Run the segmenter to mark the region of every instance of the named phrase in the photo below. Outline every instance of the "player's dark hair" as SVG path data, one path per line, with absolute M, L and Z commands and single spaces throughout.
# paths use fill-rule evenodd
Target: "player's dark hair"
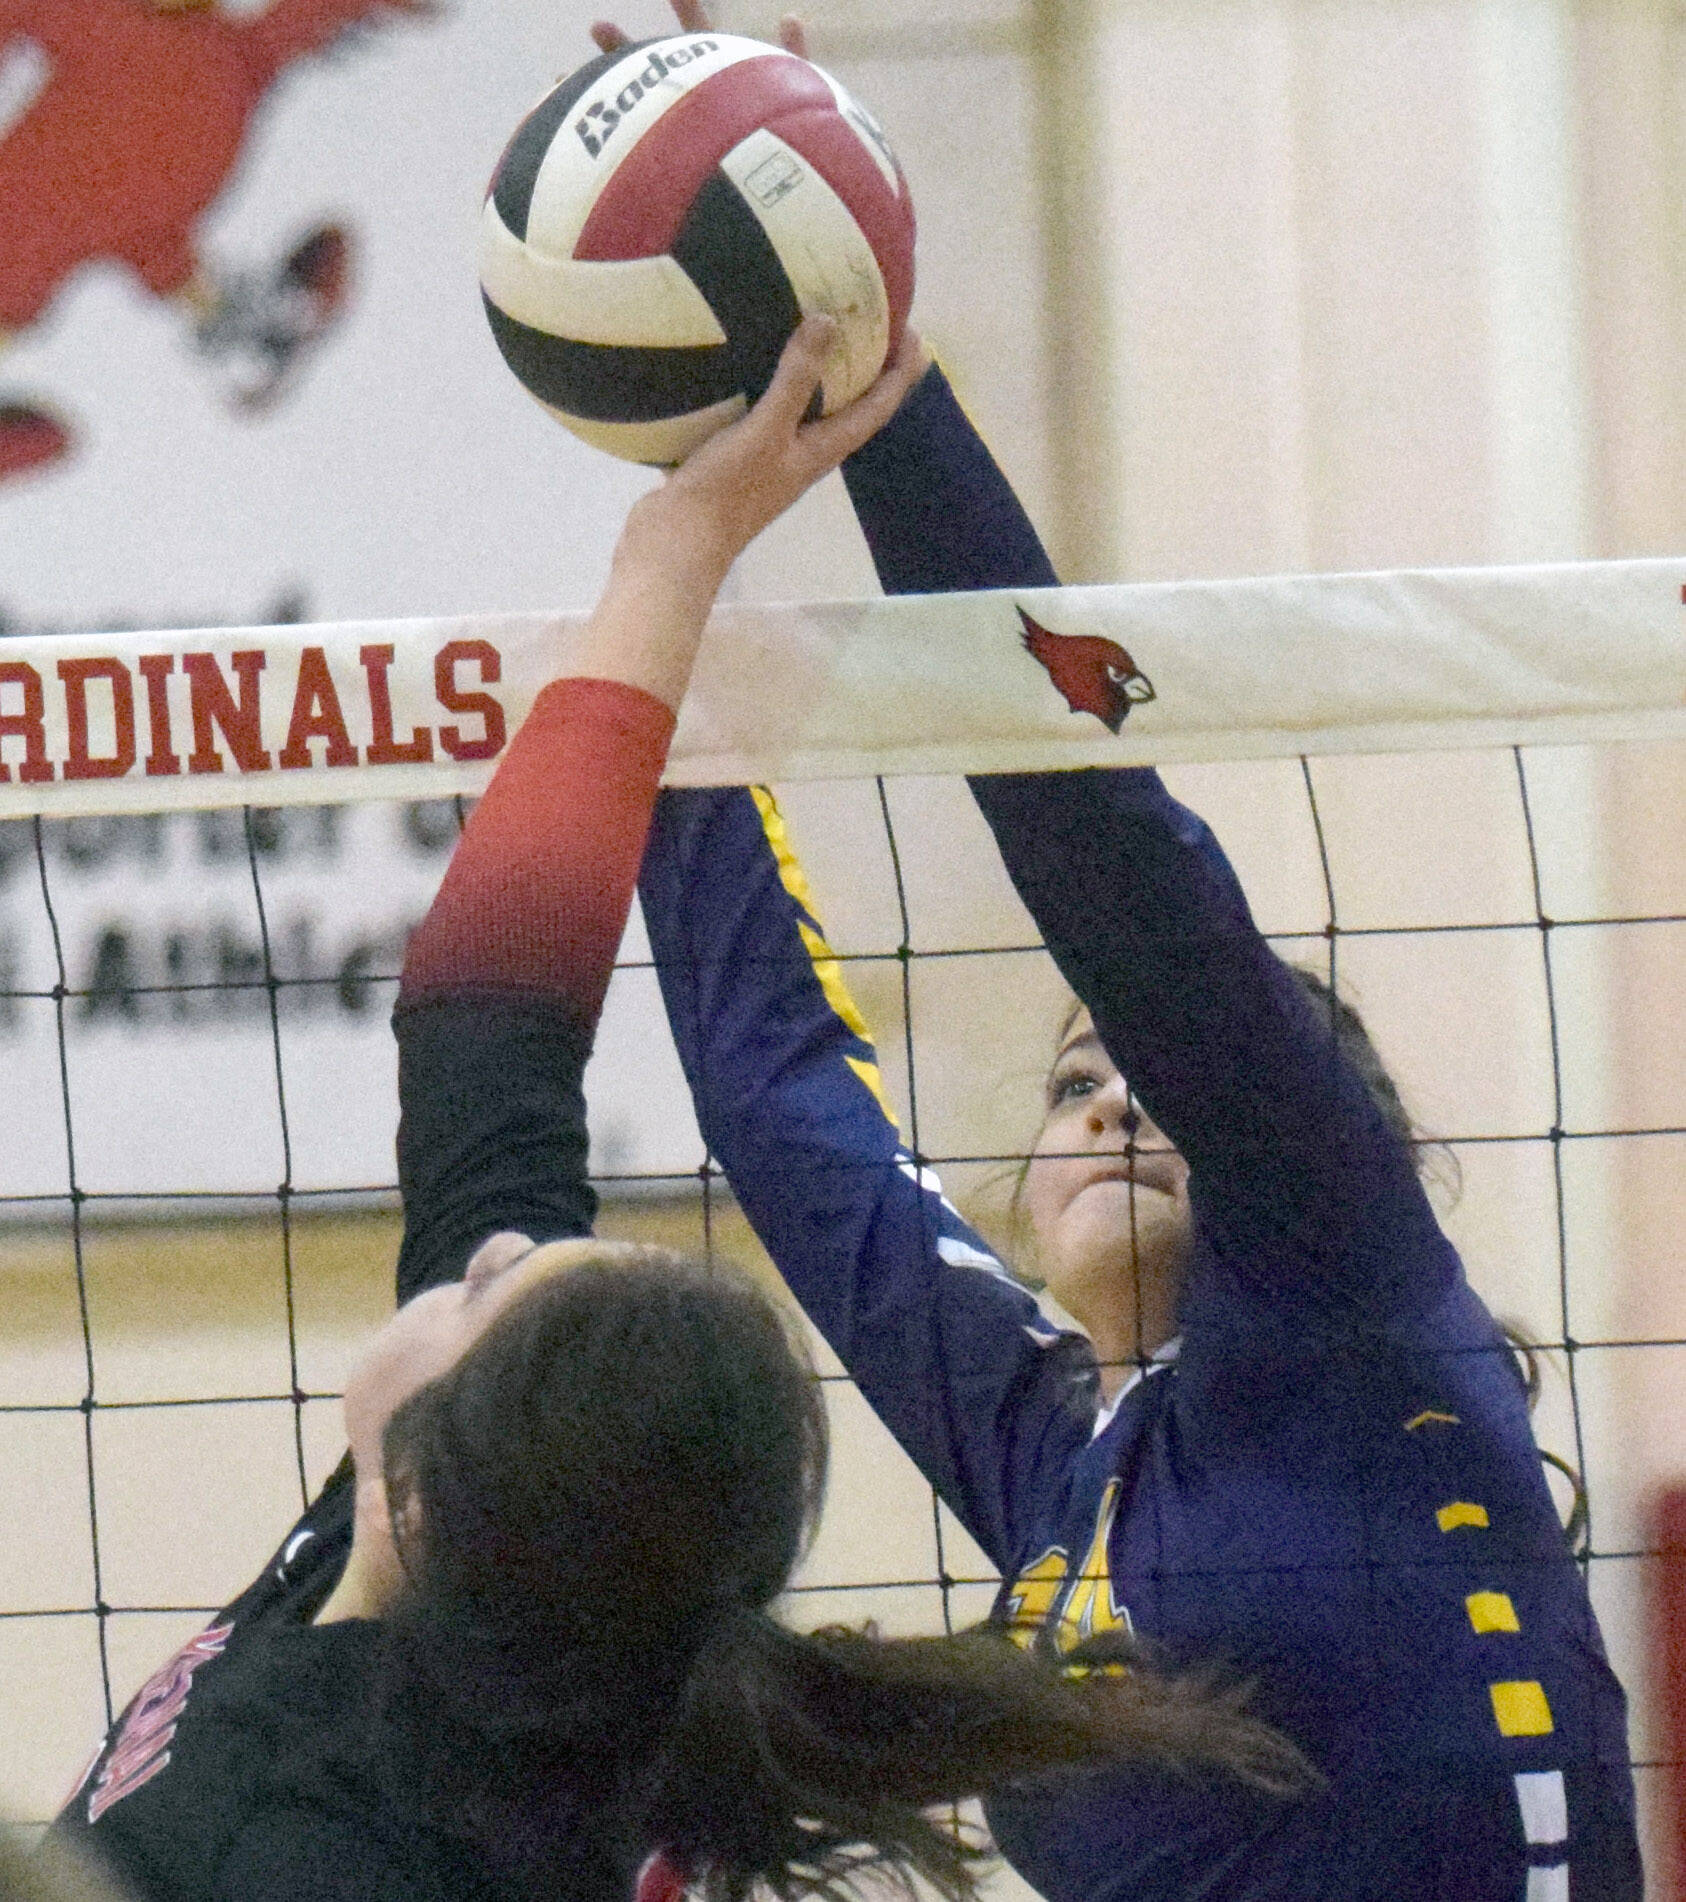
M 741 1278 L 653 1250 L 635 1264 L 585 1263 L 522 1294 L 454 1368 L 403 1403 L 385 1430 L 384 1473 L 407 1584 L 386 1618 L 380 1755 L 435 1819 L 480 1850 L 512 1892 L 565 1898 L 626 1896 L 644 1853 L 663 1845 L 715 1902 L 738 1902 L 758 1880 L 780 1895 L 837 1888 L 872 1862 L 920 1871 L 951 1896 L 968 1892 L 979 1851 L 929 1808 L 1061 1767 L 1129 1759 L 1181 1770 L 1222 1770 L 1286 1794 L 1310 1776 L 1291 1746 L 1245 1712 L 1240 1690 L 1133 1669 L 1077 1676 L 989 1629 L 951 1638 L 890 1640 L 839 1628 L 801 1636 L 767 1615 L 806 1543 L 824 1491 L 826 1436 L 821 1392 L 773 1306 Z
M 1325 976 L 1305 966 L 1287 965 L 1289 972 L 1328 1022 L 1337 1050 L 1361 1081 L 1390 1131 L 1416 1160 L 1421 1154 L 1421 1139 L 1397 1085 L 1381 1059 L 1358 1010 Z

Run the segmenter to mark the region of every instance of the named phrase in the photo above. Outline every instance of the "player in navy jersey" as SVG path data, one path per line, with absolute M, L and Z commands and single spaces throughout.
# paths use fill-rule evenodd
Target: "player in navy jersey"
M 760 528 L 889 415 L 916 371 L 913 344 L 860 402 L 823 423 L 802 424 L 830 339 L 817 323 L 791 343 L 767 398 L 634 508 L 569 676 L 543 691 L 469 823 L 430 913 L 410 943 L 394 1022 L 400 1048 L 399 1168 L 405 1215 L 396 1311 L 346 1383 L 349 1456 L 256 1582 L 152 1677 L 124 1712 L 54 1828 L 145 1902 L 617 1902 L 676 1902 L 687 1873 L 713 1902 L 738 1902 L 759 1879 L 787 1895 L 877 1857 L 965 1892 L 973 1856 L 926 1808 L 1049 1768 L 1135 1757 L 1231 1770 L 1268 1786 L 1305 1780 L 1294 1752 L 1226 1695 L 1186 1681 L 1048 1669 L 992 1636 L 891 1642 L 839 1631 L 801 1638 L 768 1617 L 817 1511 L 826 1461 L 823 1406 L 778 1314 L 744 1282 L 665 1253 L 592 1241 L 581 1075 L 628 910 L 668 741 L 706 613 L 731 560 Z
M 1257 1680 L 1261 1709 L 1304 1747 L 1328 1783 L 1302 1801 L 1144 1770 L 993 1803 L 990 1822 L 1016 1867 L 1054 1902 L 1280 1898 L 1303 1902 L 1634 1902 L 1641 1892 L 1623 1699 L 1543 1477 L 1510 1351 L 1432 1215 L 1387 1083 L 1352 1014 L 1315 995 L 1263 943 L 1217 842 L 1145 769 L 979 778 L 972 785 L 1013 878 L 1080 1003 L 1050 1078 L 1046 1124 L 1022 1192 L 1044 1274 L 1095 1338 L 1057 1333 L 900 1141 L 864 1025 L 848 999 L 772 801 L 761 791 L 666 791 L 658 803 L 640 889 L 652 947 L 704 1135 L 775 1263 L 888 1426 L 1004 1575 L 997 1616 L 1056 1652 L 1103 1631 L 1132 1630 L 1173 1663 L 1218 1659 Z M 934 368 L 843 474 L 887 590 L 1046 587 L 1056 579 L 1028 519 Z

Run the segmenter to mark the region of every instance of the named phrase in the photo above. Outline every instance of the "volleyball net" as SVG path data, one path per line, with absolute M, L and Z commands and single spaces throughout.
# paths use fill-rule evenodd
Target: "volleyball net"
M 1017 1254 L 1011 1184 L 1032 1136 L 1063 992 L 957 774 L 1152 762 L 1224 841 L 1264 930 L 1290 960 L 1333 971 L 1360 1007 L 1417 1120 L 1453 1162 L 1437 1188 L 1444 1220 L 1488 1305 L 1548 1351 L 1536 1433 L 1586 1478 L 1589 1587 L 1634 1709 L 1633 1752 L 1654 1856 L 1682 1807 L 1686 1515 L 1658 1504 L 1686 1467 L 1686 561 L 927 597 L 720 612 L 711 625 L 669 774 L 677 783 L 773 782 L 849 986 L 874 1030 L 903 1131 L 1005 1256 Z M 114 1705 L 250 1576 L 341 1450 L 337 1392 L 356 1342 L 391 1303 L 395 1066 L 387 1024 L 405 935 L 426 908 L 472 796 L 584 617 L 526 617 L 6 641 L 0 648 L 0 1480 L 12 1537 L 0 1550 L 0 1802 L 38 1819 L 53 1812 Z M 994 1592 L 989 1567 L 822 1352 L 837 1441 L 831 1504 L 794 1598 L 795 1616 L 921 1630 L 982 1617 Z M 747 1258 L 756 1250 L 697 1137 L 636 919 L 613 983 L 588 1084 L 604 1229 Z

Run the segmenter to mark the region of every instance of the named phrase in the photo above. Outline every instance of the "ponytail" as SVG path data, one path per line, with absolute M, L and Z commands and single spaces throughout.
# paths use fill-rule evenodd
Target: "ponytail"
M 1289 1745 L 1243 1711 L 1241 1693 L 1128 1668 L 1119 1647 L 1058 1662 L 1021 1650 L 998 1628 L 951 1638 L 888 1640 L 836 1628 L 800 1636 L 769 1618 L 816 1518 L 827 1459 L 821 1394 L 777 1311 L 743 1279 L 649 1249 L 571 1268 L 513 1300 L 459 1362 L 396 1409 L 383 1437 L 384 1477 L 405 1586 L 381 1620 L 384 1662 L 373 1752 L 390 1783 L 439 1830 L 466 1842 L 509 1894 L 558 1902 L 628 1896 L 650 1850 L 663 1848 L 715 1902 L 739 1902 L 758 1881 L 782 1897 L 812 1889 L 836 1895 L 856 1870 L 876 1866 L 919 1872 L 952 1899 L 969 1895 L 979 1848 L 926 1811 L 1061 1767 L 1126 1763 L 1228 1771 L 1268 1790 L 1302 1788 L 1310 1774 Z
M 888 1640 L 838 1626 L 800 1636 L 762 1613 L 741 1607 L 724 1616 L 700 1652 L 647 1785 L 643 1829 L 689 1870 L 708 1902 L 740 1902 L 758 1881 L 783 1898 L 806 1890 L 836 1897 L 861 1870 L 882 1865 L 917 1873 L 950 1899 L 969 1897 L 986 1850 L 932 1810 L 1062 1769 L 1135 1765 L 1176 1773 L 1223 1771 L 1279 1796 L 1303 1791 L 1315 1778 L 1291 1744 L 1244 1712 L 1245 1688 L 1159 1677 L 1117 1661 L 1125 1645 L 1078 1655 L 1075 1670 L 1020 1648 L 996 1625 L 956 1636 Z

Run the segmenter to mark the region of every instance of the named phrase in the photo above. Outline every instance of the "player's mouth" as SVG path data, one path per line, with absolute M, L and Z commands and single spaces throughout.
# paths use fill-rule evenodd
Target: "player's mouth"
M 1116 1158 L 1089 1173 L 1074 1193 L 1105 1183 L 1131 1183 L 1138 1189 L 1174 1197 L 1181 1187 L 1179 1161 L 1174 1151 L 1142 1151 L 1130 1159 Z

